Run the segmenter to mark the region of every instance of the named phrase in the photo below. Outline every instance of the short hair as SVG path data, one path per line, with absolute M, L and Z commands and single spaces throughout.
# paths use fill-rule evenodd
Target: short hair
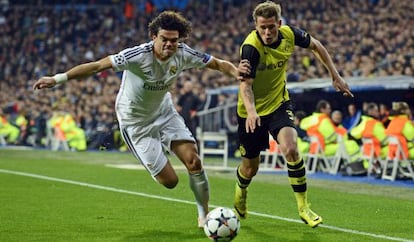
M 376 108 L 378 109 L 378 105 L 374 102 L 369 102 L 368 104 L 367 102 L 366 109 L 365 113 L 368 114 L 373 110 Z
M 316 110 L 317 112 L 321 112 L 321 110 L 327 108 L 327 107 L 329 104 L 329 102 L 325 100 L 320 100 L 316 105 Z
M 158 34 L 159 30 L 163 29 L 166 30 L 177 30 L 179 33 L 179 39 L 183 39 L 187 38 L 192 29 L 191 24 L 187 19 L 183 17 L 180 13 L 172 11 L 165 11 L 161 13 L 151 21 L 148 25 L 148 33 L 150 37 L 150 38 L 154 35 Z
M 408 114 L 410 112 L 410 108 L 408 104 L 405 102 L 393 102 L 392 104 L 392 108 L 393 114 L 397 115 L 402 114 Z
M 302 110 L 299 110 L 295 112 L 295 117 L 300 120 L 301 120 L 306 117 L 306 112 Z
M 331 117 L 335 117 L 333 116 L 338 115 L 342 117 L 343 115 L 341 111 L 339 110 L 335 110 L 331 113 Z
M 265 2 L 258 4 L 254 10 L 252 15 L 255 22 L 257 21 L 257 17 L 261 17 L 266 18 L 276 17 L 276 19 L 277 21 L 281 19 L 281 8 L 280 4 L 277 4 L 271 1 L 265 1 Z

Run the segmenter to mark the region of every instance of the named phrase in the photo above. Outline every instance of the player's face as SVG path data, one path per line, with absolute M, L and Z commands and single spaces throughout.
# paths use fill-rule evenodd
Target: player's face
M 281 25 L 281 20 L 276 20 L 276 17 L 266 18 L 259 16 L 258 16 L 256 20 L 256 29 L 258 32 L 264 44 L 268 45 L 276 42 L 278 38 L 278 30 Z
M 379 109 L 376 107 L 374 107 L 370 112 L 371 116 L 373 116 L 375 118 L 379 118 L 380 116 Z
M 153 36 L 154 46 L 154 52 L 157 58 L 163 61 L 168 59 L 169 58 L 173 55 L 174 55 L 177 49 L 179 37 L 179 32 L 176 30 L 166 30 L 162 29 L 158 31 L 158 34 Z

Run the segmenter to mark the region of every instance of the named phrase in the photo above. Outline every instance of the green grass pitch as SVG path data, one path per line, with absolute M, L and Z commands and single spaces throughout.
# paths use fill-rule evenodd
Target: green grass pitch
M 117 169 L 107 165 L 139 164 L 130 153 L 95 152 L 54 152 L 42 150 L 33 151 L 0 149 L 0 241 L 195 241 L 208 241 L 202 230 L 197 228 L 196 208 L 193 196 L 189 188 L 187 175 L 175 158 L 171 157 L 180 177 L 179 185 L 175 189 L 169 190 L 156 183 L 143 169 Z M 267 174 L 259 173 L 249 188 L 248 206 L 251 213 L 247 219 L 241 221 L 241 231 L 234 241 L 263 242 L 277 241 L 414 241 L 414 188 L 322 180 L 308 178 L 309 198 L 313 209 L 324 218 L 324 224 L 314 230 L 302 223 L 298 216 L 293 194 L 287 180 L 286 174 Z M 235 173 L 212 170 L 207 170 L 211 188 L 211 207 L 218 206 L 232 207 L 235 178 Z M 204 163 L 214 163 L 216 159 L 208 160 Z M 237 161 L 231 161 L 233 166 L 237 165 Z

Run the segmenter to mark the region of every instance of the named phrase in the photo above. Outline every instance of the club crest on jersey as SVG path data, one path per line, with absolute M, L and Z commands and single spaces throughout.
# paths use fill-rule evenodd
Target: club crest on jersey
M 177 70 L 177 67 L 175 66 L 170 66 L 169 71 L 170 74 L 172 75 L 176 74 Z
M 286 43 L 285 47 L 285 51 L 289 51 L 292 47 L 293 46 L 289 43 Z
M 240 145 L 239 147 L 240 153 L 242 156 L 246 155 L 246 151 L 243 145 Z

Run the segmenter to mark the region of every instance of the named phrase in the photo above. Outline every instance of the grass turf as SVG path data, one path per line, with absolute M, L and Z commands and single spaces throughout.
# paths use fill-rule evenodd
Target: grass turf
M 188 178 L 185 171 L 177 169 L 181 181 L 175 189 L 167 190 L 152 180 L 145 170 L 130 170 L 110 168 L 106 164 L 128 164 L 137 162 L 130 153 L 92 152 L 77 153 L 73 152 L 54 152 L 42 150 L 28 151 L 0 149 L 0 202 L 2 206 L 0 213 L 0 241 L 208 241 L 203 231 L 196 227 L 196 210 L 193 197 L 188 185 Z M 242 220 L 240 233 L 234 241 L 410 241 L 414 241 L 414 222 L 412 218 L 414 210 L 414 196 L 413 189 L 399 187 L 320 180 L 309 178 L 309 199 L 314 210 L 323 217 L 325 224 L 316 229 L 311 229 L 299 220 L 293 194 L 287 180 L 286 174 L 258 174 L 249 189 L 249 210 L 253 212 L 246 220 Z M 235 179 L 234 172 L 223 172 L 208 169 L 211 191 L 211 205 L 232 207 Z M 206 164 L 213 163 L 218 160 L 207 160 Z M 178 165 L 178 161 L 172 157 L 173 164 Z

